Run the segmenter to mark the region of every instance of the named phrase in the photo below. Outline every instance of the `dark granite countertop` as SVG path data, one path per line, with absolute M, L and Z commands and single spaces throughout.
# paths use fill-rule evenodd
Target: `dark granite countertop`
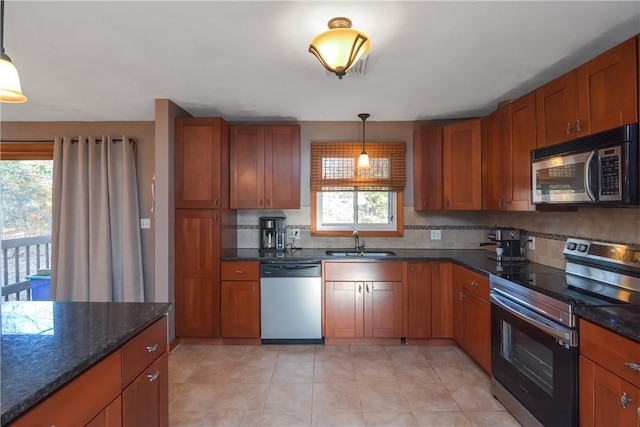
M 626 305 L 624 306 L 594 307 L 583 307 L 585 306 L 576 307 L 576 314 L 583 318 L 603 327 L 626 337 L 640 343 L 640 306 Z
M 105 357 L 167 313 L 172 305 L 168 303 L 94 303 L 72 302 L 2 302 L 0 316 L 2 331 L 0 346 L 1 368 L 0 425 L 4 425 L 17 417 Z

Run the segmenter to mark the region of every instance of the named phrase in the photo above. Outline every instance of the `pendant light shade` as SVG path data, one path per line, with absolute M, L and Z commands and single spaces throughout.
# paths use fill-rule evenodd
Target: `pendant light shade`
M 365 120 L 371 115 L 367 113 L 361 113 L 357 115 L 361 119 L 363 124 L 362 135 L 362 152 L 359 157 L 357 164 L 358 168 L 363 169 L 370 169 L 370 160 L 368 155 L 365 149 Z
M 3 41 L 4 25 L 4 0 L 0 0 L 0 102 L 11 103 L 21 103 L 27 100 L 26 96 L 22 92 L 19 78 L 17 70 L 8 55 L 5 54 Z
M 347 72 L 359 59 L 364 54 L 369 50 L 370 43 L 368 37 L 363 33 L 351 28 L 351 20 L 343 17 L 337 17 L 330 20 L 328 24 L 329 30 L 319 34 L 312 41 L 309 47 L 309 52 L 316 56 L 319 61 L 327 70 L 336 74 L 340 80 Z

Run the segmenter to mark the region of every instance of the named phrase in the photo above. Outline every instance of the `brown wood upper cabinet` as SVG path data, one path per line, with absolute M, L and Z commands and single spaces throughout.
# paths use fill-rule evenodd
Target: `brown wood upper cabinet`
M 634 37 L 607 51 L 575 69 L 544 85 L 536 90 L 537 134 L 537 147 L 544 147 L 638 121 L 637 72 L 637 38 Z
M 496 111 L 482 120 L 482 184 L 483 210 L 503 210 L 524 211 L 533 210 L 534 206 L 530 202 L 531 179 L 530 168 L 530 152 L 536 146 L 535 113 L 535 92 L 531 92 Z
M 228 206 L 228 192 L 223 190 L 229 186 L 229 126 L 222 118 L 191 118 L 181 117 L 176 119 L 175 176 L 175 208 L 206 208 L 215 209 Z
M 230 177 L 231 209 L 300 209 L 300 125 L 240 125 L 231 127 L 231 151 L 230 162 L 231 166 Z
M 414 185 L 414 210 L 439 210 L 443 208 L 443 131 L 441 126 L 425 126 L 414 130 L 413 139 L 413 163 Z
M 475 119 L 448 125 L 443 127 L 443 209 L 448 210 L 480 210 L 482 206 L 481 145 L 481 119 Z

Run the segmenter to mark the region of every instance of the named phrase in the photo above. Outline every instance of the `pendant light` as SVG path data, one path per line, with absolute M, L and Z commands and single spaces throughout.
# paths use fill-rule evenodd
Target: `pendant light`
M 362 121 L 363 126 L 362 129 L 362 151 L 358 159 L 357 166 L 361 169 L 370 169 L 370 162 L 369 157 L 365 149 L 365 120 L 371 115 L 367 113 L 361 113 L 357 115 Z
M 327 70 L 337 75 L 340 80 L 346 74 L 348 69 L 355 65 L 359 58 L 369 50 L 370 43 L 368 37 L 363 33 L 351 28 L 352 23 L 350 19 L 343 17 L 337 17 L 330 20 L 328 23 L 329 30 L 319 34 L 312 41 L 309 47 L 309 52 L 313 54 Z
M 22 93 L 18 72 L 8 55 L 5 54 L 3 39 L 4 29 L 4 0 L 0 0 L 0 102 L 11 103 L 22 103 L 27 100 L 26 96 Z

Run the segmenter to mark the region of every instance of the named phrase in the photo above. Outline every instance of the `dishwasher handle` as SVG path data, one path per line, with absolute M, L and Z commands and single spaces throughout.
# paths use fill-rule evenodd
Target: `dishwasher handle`
M 321 263 L 269 263 L 269 264 L 260 264 L 260 277 L 321 277 Z

